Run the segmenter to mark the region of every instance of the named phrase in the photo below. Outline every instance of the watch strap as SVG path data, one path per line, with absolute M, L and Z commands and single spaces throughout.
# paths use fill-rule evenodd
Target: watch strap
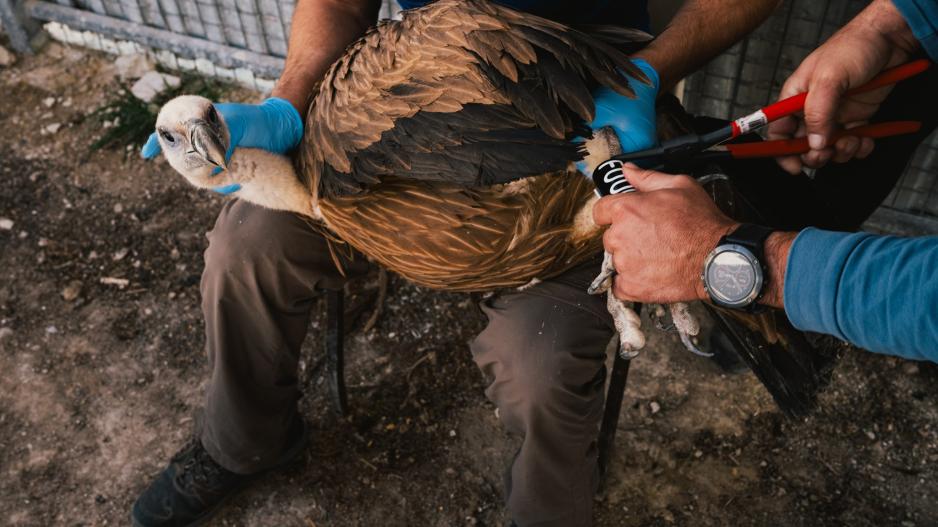
M 756 257 L 764 267 L 764 242 L 775 229 L 754 224 L 744 223 L 736 229 L 722 238 L 718 244 L 724 244 L 726 243 L 740 245 L 750 250 Z

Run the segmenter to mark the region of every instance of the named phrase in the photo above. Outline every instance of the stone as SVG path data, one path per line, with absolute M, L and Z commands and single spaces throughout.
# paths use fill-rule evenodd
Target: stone
M 56 99 L 53 97 L 47 97 L 42 100 L 42 104 L 47 108 L 50 108 L 55 105 Z
M 135 82 L 131 89 L 132 94 L 139 99 L 147 103 L 152 102 L 155 97 L 162 92 L 170 88 L 174 88 L 180 86 L 181 81 L 179 77 L 154 71 L 149 71 L 143 75 L 140 79 Z
M 14 64 L 16 60 L 16 56 L 5 48 L 0 45 L 0 67 L 6 67 L 10 66 Z
M 14 224 L 13 220 L 12 220 L 8 218 L 0 218 L 0 230 L 10 230 L 13 228 Z
M 133 53 L 126 55 L 120 55 L 114 62 L 114 66 L 119 77 L 123 80 L 139 79 L 149 72 L 153 70 L 154 64 L 142 53 Z
M 58 132 L 61 127 L 61 123 L 51 123 L 43 128 L 43 133 L 48 134 L 54 134 Z
M 61 293 L 62 298 L 66 301 L 69 302 L 76 300 L 81 293 L 82 287 L 82 281 L 74 280 L 69 283 L 63 290 Z

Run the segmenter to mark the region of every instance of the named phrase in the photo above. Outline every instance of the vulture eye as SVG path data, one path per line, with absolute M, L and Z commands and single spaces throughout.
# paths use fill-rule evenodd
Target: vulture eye
M 165 141 L 170 144 L 174 144 L 175 143 L 175 139 L 173 135 L 165 130 L 160 130 L 160 134 Z
M 209 122 L 215 124 L 218 120 L 218 116 L 216 110 L 214 106 L 210 106 L 209 109 L 208 114 L 208 118 Z

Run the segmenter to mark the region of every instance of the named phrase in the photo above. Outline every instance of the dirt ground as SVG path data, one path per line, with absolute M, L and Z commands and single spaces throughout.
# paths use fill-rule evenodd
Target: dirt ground
M 127 525 L 132 501 L 190 434 L 206 371 L 198 288 L 205 237 L 223 200 L 191 189 L 161 161 L 143 163 L 132 150 L 88 152 L 103 127 L 86 116 L 117 90 L 112 57 L 53 45 L 0 73 L 0 219 L 0 258 L 0 525 Z M 805 420 L 785 419 L 752 374 L 725 375 L 710 361 L 685 352 L 675 335 L 651 331 L 649 348 L 634 361 L 606 493 L 596 501 L 597 525 L 884 525 L 925 526 L 938 524 L 938 369 L 847 348 L 816 411 Z M 482 392 L 486 383 L 471 361 L 466 343 L 485 323 L 473 297 L 425 291 L 392 277 L 390 298 L 376 330 L 366 333 L 357 325 L 348 338 L 351 417 L 341 420 L 332 413 L 322 370 L 322 309 L 316 311 L 303 355 L 304 415 L 312 425 L 312 442 L 301 463 L 237 496 L 212 525 L 311 526 L 505 525 L 500 477 L 518 442 L 503 431 Z M 352 286 L 362 298 L 375 283 Z

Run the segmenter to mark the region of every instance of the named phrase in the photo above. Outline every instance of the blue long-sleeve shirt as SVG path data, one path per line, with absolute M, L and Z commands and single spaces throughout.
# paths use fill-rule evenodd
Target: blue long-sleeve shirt
M 867 233 L 839 233 L 810 228 L 799 233 L 791 248 L 785 277 L 784 296 L 785 311 L 796 328 L 829 334 L 871 351 L 897 355 L 912 359 L 938 361 L 938 236 L 913 238 L 874 235 Z
M 914 35 L 919 41 L 932 60 L 938 62 L 938 3 L 934 0 L 893 0 L 893 3 L 902 15 L 911 29 Z

